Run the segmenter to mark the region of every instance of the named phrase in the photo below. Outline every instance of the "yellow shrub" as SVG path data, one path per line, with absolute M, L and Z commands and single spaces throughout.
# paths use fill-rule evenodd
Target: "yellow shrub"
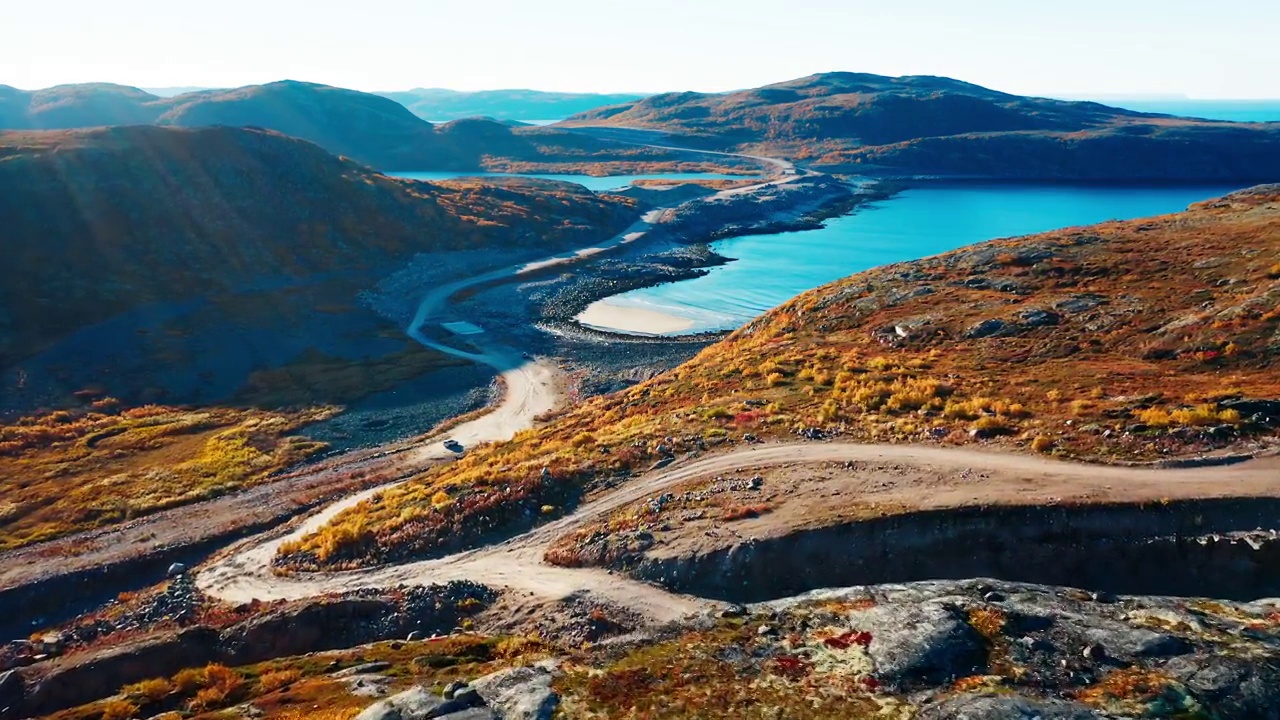
M 1055 443 L 1051 438 L 1044 436 L 1037 436 L 1032 441 L 1031 448 L 1034 452 L 1041 453 L 1047 453 L 1053 448 Z
M 1186 426 L 1203 426 L 1212 425 L 1224 422 L 1239 422 L 1240 416 L 1237 411 L 1229 410 L 1219 412 L 1215 405 L 1205 404 L 1190 408 L 1180 408 L 1170 412 L 1170 417 L 1175 424 Z
M 1149 426 L 1159 428 L 1168 427 L 1174 423 L 1168 411 L 1161 408 L 1150 408 L 1141 411 L 1137 414 L 1137 418 L 1140 422 Z
M 973 423 L 973 427 L 978 430 L 996 433 L 1006 432 L 1010 430 L 1010 426 L 1004 419 L 994 416 L 986 416 L 979 419 Z
M 124 688 L 122 694 L 131 697 L 144 700 L 148 703 L 156 703 L 168 696 L 173 690 L 173 684 L 166 679 L 158 678 L 140 682 Z
M 282 670 L 267 673 L 261 676 L 258 682 L 258 690 L 263 693 L 268 693 L 285 688 L 299 681 L 302 676 L 300 672 L 296 670 Z
M 1079 417 L 1087 415 L 1094 407 L 1094 403 L 1088 400 L 1079 400 L 1072 401 L 1070 405 L 1071 414 L 1074 416 Z
M 781 384 L 785 381 L 785 377 L 782 373 L 776 372 L 767 374 L 766 381 L 769 387 L 774 387 Z
M 204 672 L 199 669 L 189 668 L 179 671 L 173 678 L 173 684 L 176 691 L 184 695 L 189 695 L 195 692 L 204 686 L 205 682 Z
M 129 701 L 121 699 L 112 699 L 103 702 L 100 706 L 101 712 L 101 720 L 131 720 L 139 715 L 139 709 L 137 705 Z

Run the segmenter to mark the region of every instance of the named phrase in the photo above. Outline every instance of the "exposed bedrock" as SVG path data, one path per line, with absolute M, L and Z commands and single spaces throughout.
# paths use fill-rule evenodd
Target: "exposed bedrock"
M 790 596 L 818 588 L 938 579 L 983 577 L 1137 595 L 1168 595 L 1241 599 L 1280 596 L 1280 535 L 1269 529 L 1280 527 L 1280 499 L 1230 499 L 1115 506 L 970 508 L 914 513 L 745 542 L 709 554 L 644 558 L 631 574 L 677 591 L 737 602 L 754 602 Z

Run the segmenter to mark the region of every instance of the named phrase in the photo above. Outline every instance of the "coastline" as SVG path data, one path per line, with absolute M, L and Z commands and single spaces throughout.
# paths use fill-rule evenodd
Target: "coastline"
M 904 188 L 900 185 L 857 177 L 840 183 L 850 191 L 845 196 L 828 195 L 804 199 L 793 207 L 773 211 L 765 220 L 753 223 L 732 223 L 716 226 L 695 215 L 699 205 L 706 208 L 706 203 L 691 202 L 677 210 L 676 217 L 659 226 L 674 249 L 636 258 L 625 269 L 625 277 L 583 279 L 544 305 L 544 317 L 570 323 L 587 330 L 612 336 L 659 339 L 685 339 L 697 336 L 723 335 L 727 330 L 696 330 L 696 321 L 678 315 L 614 303 L 609 300 L 632 291 L 700 277 L 716 267 L 736 260 L 718 253 L 714 247 L 715 242 L 751 235 L 768 235 L 823 228 L 828 220 L 853 214 L 866 204 L 891 198 Z

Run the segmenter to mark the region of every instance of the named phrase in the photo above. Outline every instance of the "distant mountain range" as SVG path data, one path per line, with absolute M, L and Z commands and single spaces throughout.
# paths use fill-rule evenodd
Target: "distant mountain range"
M 228 90 L 206 90 L 163 98 L 136 88 L 107 84 L 66 85 L 37 91 L 24 91 L 0 85 L 0 130 L 55 130 L 107 126 L 149 124 L 186 127 L 222 126 L 261 127 L 313 142 L 334 154 L 347 157 L 376 168 L 388 170 L 483 170 L 486 156 L 528 164 L 619 156 L 619 146 L 584 137 L 541 128 L 518 128 L 490 119 L 471 119 L 436 125 L 426 122 L 394 100 L 367 93 L 304 82 L 284 81 Z
M 135 88 L 102 84 L 63 86 L 32 92 L 0 86 L 0 129 L 57 129 L 111 125 L 152 124 L 190 127 L 220 125 L 262 127 L 314 142 L 331 152 L 384 170 L 568 169 L 598 171 L 600 163 L 615 163 L 609 171 L 662 169 L 652 164 L 692 159 L 686 154 L 631 146 L 567 131 L 578 126 L 598 126 L 654 129 L 681 136 L 671 144 L 786 156 L 823 170 L 870 175 L 1101 181 L 1270 181 L 1280 179 L 1280 124 L 1244 124 L 1190 119 L 1125 110 L 1101 104 L 1015 96 L 952 79 L 925 76 L 897 77 L 840 72 L 821 74 L 755 89 L 721 94 L 667 93 L 588 110 L 550 128 L 513 127 L 506 121 L 471 118 L 433 126 L 400 103 L 410 103 L 420 114 L 475 113 L 535 115 L 574 103 L 593 104 L 610 96 L 507 91 L 480 93 L 420 90 L 383 96 L 310 83 L 286 81 L 229 90 L 209 90 L 162 98 Z
M 715 150 L 748 150 L 786 155 L 823 169 L 872 174 L 965 176 L 1065 180 L 1214 180 L 1251 181 L 1280 179 L 1280 125 L 1234 124 L 1141 113 L 1090 102 L 1075 102 L 1011 95 L 952 79 L 927 76 L 892 77 L 842 72 L 821 74 L 755 89 L 725 94 L 669 93 L 582 113 L 567 120 L 565 126 L 602 126 L 657 129 L 682 136 L 680 141 Z

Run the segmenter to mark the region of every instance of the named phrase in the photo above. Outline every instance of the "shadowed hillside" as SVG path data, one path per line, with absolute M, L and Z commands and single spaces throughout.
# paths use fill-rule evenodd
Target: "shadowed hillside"
M 0 269 L 0 366 L 5 366 L 69 331 L 148 304 L 208 296 L 268 284 L 371 269 L 422 251 L 538 243 L 555 248 L 581 238 L 604 236 L 630 221 L 630 208 L 619 198 L 601 198 L 566 185 L 551 191 L 514 188 L 443 186 L 395 180 L 331 155 L 315 145 L 266 131 L 225 128 L 189 130 L 141 126 L 76 132 L 0 134 L 0 216 L 5 218 L 0 250 L 8 260 Z
M 706 147 L 780 153 L 830 170 L 876 174 L 927 174 L 1038 179 L 1130 180 L 1208 180 L 1273 181 L 1280 178 L 1280 125 L 1220 123 L 1141 113 L 1090 103 L 1015 96 L 947 78 L 923 76 L 892 77 L 844 72 L 821 74 L 751 90 L 724 94 L 670 93 L 588 112 L 569 119 L 565 125 L 639 127 L 678 133 Z
M 806 293 L 761 317 L 673 371 L 620 393 L 590 400 L 549 423 L 386 492 L 377 504 L 366 502 L 339 515 L 322 531 L 283 549 L 282 564 L 303 567 L 369 564 L 454 551 L 526 522 L 530 508 L 571 506 L 582 493 L 665 459 L 743 443 L 745 434 L 940 444 L 992 443 L 1033 452 L 1106 459 L 1148 459 L 1224 447 L 1280 428 L 1280 186 L 1266 186 L 1197 205 L 1184 213 L 980 244 L 935 257 L 873 269 Z
M 267 131 L 226 127 L 195 129 L 137 126 L 80 131 L 0 133 L 0 369 L 0 477 L 20 481 L 0 484 L 0 549 L 15 547 L 205 499 L 265 480 L 328 446 L 293 434 L 306 425 L 309 432 L 372 395 L 400 397 L 366 427 L 356 420 L 321 437 L 349 444 L 418 432 L 469 407 L 468 389 L 490 381 L 482 371 L 405 338 L 404 330 L 360 303 L 358 296 L 418 253 L 462 249 L 543 254 L 609 237 L 635 220 L 631 200 L 594 194 L 570 183 L 435 184 L 391 179 L 300 140 Z

